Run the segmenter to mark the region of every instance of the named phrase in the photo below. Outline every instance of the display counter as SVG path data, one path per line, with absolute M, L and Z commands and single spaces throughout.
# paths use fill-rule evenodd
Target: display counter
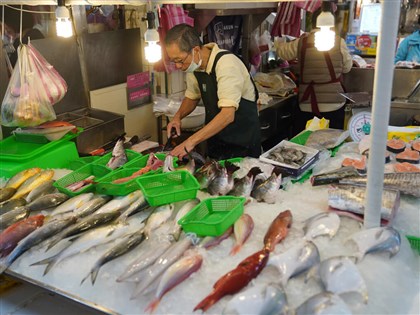
M 235 268 L 239 262 L 262 248 L 264 236 L 273 219 L 282 211 L 290 209 L 293 216 L 293 222 L 287 238 L 278 244 L 273 255 L 284 251 L 302 240 L 303 236 L 303 221 L 314 215 L 327 209 L 327 186 L 312 187 L 308 181 L 303 184 L 291 184 L 284 190 L 278 190 L 275 204 L 259 203 L 254 200 L 246 205 L 244 211 L 254 219 L 254 229 L 250 237 L 236 256 L 228 256 L 235 242 L 233 235 L 217 246 L 209 250 L 199 249 L 203 257 L 203 263 L 200 269 L 164 296 L 156 311 L 157 314 L 200 314 L 201 311 L 193 312 L 194 307 L 211 292 L 214 284 L 222 275 Z M 117 278 L 121 275 L 131 262 L 143 253 L 145 242 L 127 254 L 112 261 L 102 267 L 94 285 L 88 280 L 81 284 L 82 279 L 88 274 L 97 258 L 109 248 L 110 244 L 72 257 L 54 266 L 49 273 L 43 276 L 44 266 L 31 266 L 31 264 L 54 254 L 60 249 L 60 244 L 46 253 L 45 246 L 38 246 L 25 253 L 6 271 L 8 275 L 28 282 L 103 312 L 111 314 L 144 314 L 147 306 L 153 299 L 153 293 L 133 299 L 129 299 L 137 286 L 135 282 L 116 282 Z M 418 280 L 419 272 L 420 256 L 412 250 L 404 235 L 407 225 L 418 229 L 420 225 L 418 213 L 420 206 L 420 199 L 403 197 L 394 226 L 401 231 L 402 241 L 400 251 L 391 259 L 387 253 L 368 254 L 357 265 L 366 283 L 369 298 L 366 304 L 353 297 L 345 300 L 353 314 L 419 314 L 420 284 Z M 354 256 L 356 252 L 355 245 L 346 241 L 350 235 L 361 229 L 361 224 L 349 218 L 342 217 L 338 233 L 332 238 L 321 236 L 313 240 L 318 248 L 322 260 L 333 256 L 344 255 Z M 314 294 L 322 291 L 322 285 L 313 279 L 306 282 L 303 275 L 290 280 L 284 288 L 290 308 L 294 309 Z M 257 284 L 278 283 L 279 273 L 273 266 L 267 266 L 256 279 L 250 283 L 249 287 Z M 206 312 L 206 314 L 222 314 L 224 307 L 233 296 L 227 295 Z M 206 193 L 198 192 L 199 200 L 210 196 Z

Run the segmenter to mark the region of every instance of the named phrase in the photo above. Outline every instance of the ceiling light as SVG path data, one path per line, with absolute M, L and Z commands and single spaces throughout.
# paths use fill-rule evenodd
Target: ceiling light
M 147 14 L 147 20 L 148 28 L 144 35 L 145 41 L 148 44 L 145 47 L 145 56 L 146 60 L 150 63 L 154 63 L 160 60 L 162 56 L 161 46 L 157 43 L 160 41 L 159 34 L 155 28 L 155 17 L 154 12 L 150 11 Z
M 315 33 L 315 47 L 320 51 L 327 51 L 333 48 L 335 40 L 335 32 L 330 28 L 334 27 L 334 18 L 333 14 L 329 11 L 324 11 L 324 4 L 322 10 L 323 10 L 317 19 L 316 26 L 321 29 Z
M 56 30 L 57 36 L 69 38 L 73 35 L 72 23 L 71 22 L 69 9 L 65 7 L 65 1 L 63 0 L 58 0 L 58 5 L 55 12 L 56 16 Z

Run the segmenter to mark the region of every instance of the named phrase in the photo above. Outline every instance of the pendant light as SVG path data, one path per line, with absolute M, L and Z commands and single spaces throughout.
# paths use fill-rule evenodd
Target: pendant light
M 73 32 L 69 9 L 65 6 L 65 0 L 58 0 L 57 5 L 58 3 L 58 5 L 55 12 L 56 16 L 56 30 L 57 36 L 63 37 L 67 38 L 73 36 Z
M 335 32 L 330 28 L 334 27 L 334 17 L 331 11 L 331 3 L 328 1 L 323 1 L 322 6 L 322 11 L 318 17 L 316 23 L 316 27 L 321 29 L 315 33 L 315 47 L 320 51 L 327 51 L 331 49 L 334 45 L 335 39 Z
M 144 35 L 145 41 L 148 44 L 145 47 L 145 56 L 146 60 L 150 63 L 154 63 L 160 60 L 162 56 L 161 46 L 158 43 L 160 39 L 159 34 L 155 28 L 155 15 L 153 11 L 148 11 L 146 19 L 147 20 L 148 28 Z

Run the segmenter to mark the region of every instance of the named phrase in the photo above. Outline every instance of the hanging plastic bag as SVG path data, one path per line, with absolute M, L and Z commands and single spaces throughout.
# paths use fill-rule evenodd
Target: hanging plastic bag
M 40 125 L 41 123 L 55 119 L 56 115 L 52 106 L 49 96 L 44 86 L 46 84 L 40 79 L 39 70 L 30 59 L 30 52 L 27 45 L 22 44 L 18 48 L 18 59 L 9 82 L 2 104 L 1 113 L 2 121 L 2 125 L 10 127 L 27 127 Z
M 31 63 L 31 67 L 35 73 L 36 78 L 41 81 L 44 90 L 47 95 L 51 105 L 53 105 L 60 101 L 65 95 L 67 91 L 67 85 L 65 81 L 57 71 L 44 58 L 30 43 L 27 47 L 29 52 L 29 60 Z

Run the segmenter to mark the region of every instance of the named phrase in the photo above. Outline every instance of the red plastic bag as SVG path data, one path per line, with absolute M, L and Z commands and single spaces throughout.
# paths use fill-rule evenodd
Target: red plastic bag
M 54 98 L 51 91 L 48 80 L 54 80 L 47 74 L 49 69 L 40 63 L 39 56 L 34 56 L 29 45 L 22 44 L 18 48 L 18 59 L 9 82 L 2 104 L 1 113 L 2 125 L 12 127 L 28 127 L 37 126 L 44 122 L 53 120 L 57 117 L 52 106 L 52 101 L 62 98 L 61 94 L 58 98 L 56 93 Z

